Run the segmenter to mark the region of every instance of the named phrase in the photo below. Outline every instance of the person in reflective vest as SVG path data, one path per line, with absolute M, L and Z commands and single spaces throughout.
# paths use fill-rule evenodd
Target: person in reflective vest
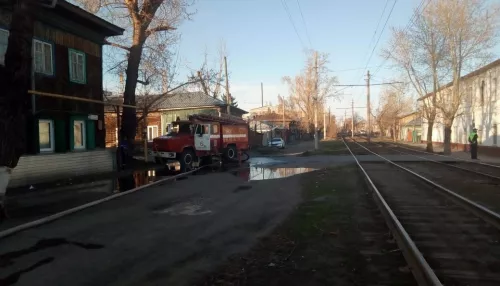
M 470 145 L 471 159 L 477 159 L 478 145 L 478 143 L 477 138 L 478 140 L 477 129 L 473 127 L 473 131 L 469 134 L 468 142 L 469 140 Z

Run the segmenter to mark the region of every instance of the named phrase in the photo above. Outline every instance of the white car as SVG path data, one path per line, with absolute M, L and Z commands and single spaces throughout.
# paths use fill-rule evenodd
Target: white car
M 274 138 L 269 142 L 269 146 L 272 147 L 276 147 L 282 149 L 286 148 L 285 147 L 285 141 L 281 138 Z

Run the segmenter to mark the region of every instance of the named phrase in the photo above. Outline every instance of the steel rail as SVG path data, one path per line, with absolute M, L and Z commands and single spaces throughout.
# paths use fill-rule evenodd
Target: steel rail
M 440 190 L 439 194 L 441 194 L 445 196 L 464 208 L 490 224 L 494 226 L 498 229 L 500 229 L 500 215 L 497 213 L 492 211 L 487 208 L 472 201 L 468 199 L 425 177 L 388 159 L 370 150 L 364 146 L 355 141 L 352 141 L 363 148 L 367 151 L 389 163 L 417 177 L 429 184 L 435 187 L 434 190 Z
M 357 165 L 363 173 L 365 179 L 372 190 L 373 197 L 379 208 L 386 220 L 387 224 L 391 230 L 399 246 L 403 251 L 404 256 L 411 267 L 413 274 L 419 285 L 433 285 L 437 286 L 442 284 L 417 247 L 415 243 L 404 228 L 375 185 L 346 142 L 344 138 L 341 139 L 353 157 Z
M 500 166 L 477 161 L 469 160 L 451 156 L 438 154 L 425 151 L 421 150 L 418 150 L 402 146 L 400 144 L 394 143 L 392 144 L 398 145 L 399 148 L 401 148 L 409 150 L 427 154 L 438 156 L 455 159 L 456 160 L 471 163 L 487 166 L 500 169 Z
M 464 168 L 458 166 L 452 165 L 437 161 L 424 157 L 394 149 L 392 146 L 388 148 L 392 149 L 397 152 L 408 155 L 412 156 L 431 162 L 449 167 L 455 168 L 461 170 L 468 172 L 474 173 L 480 175 L 491 178 L 491 179 L 500 180 L 500 177 L 481 172 Z M 394 148 L 403 148 L 403 147 L 390 143 L 383 142 L 385 143 L 383 144 L 387 144 L 392 145 L 397 147 Z

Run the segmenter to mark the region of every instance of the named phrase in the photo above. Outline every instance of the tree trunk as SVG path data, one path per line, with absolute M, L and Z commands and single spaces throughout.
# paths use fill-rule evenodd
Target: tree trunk
M 129 52 L 129 56 L 126 74 L 126 80 L 124 94 L 124 104 L 131 105 L 136 105 L 135 94 L 139 72 L 139 67 L 142 55 L 143 46 L 145 39 L 145 32 L 140 30 L 143 28 L 135 28 L 138 34 L 134 36 L 134 42 Z M 122 140 L 126 143 L 129 150 L 128 154 L 132 154 L 134 147 L 133 143 L 135 138 L 137 127 L 137 122 L 136 109 L 124 107 L 122 112 L 121 131 Z
M 2 91 L 0 94 L 0 173 L 0 204 L 3 204 L 2 199 L 5 194 L 9 179 L 11 169 L 17 166 L 20 156 L 25 152 L 26 144 L 26 116 L 29 109 L 29 98 L 27 91 L 30 85 L 31 65 L 31 52 L 34 23 L 33 13 L 36 2 L 33 0 L 19 0 L 14 4 L 10 31 L 10 35 L 8 41 L 8 46 L 5 57 L 5 67 L 0 69 L 0 87 Z
M 427 131 L 426 146 L 426 151 L 432 153 L 433 151 L 433 145 L 432 141 L 433 135 L 432 137 L 433 132 L 433 129 L 434 121 L 428 121 Z
M 444 151 L 443 151 L 445 155 L 451 155 L 451 136 L 453 119 L 445 119 L 444 136 Z
M 396 138 L 397 136 L 396 121 L 394 121 L 393 128 L 394 132 L 393 133 L 393 141 L 396 142 L 397 140 Z

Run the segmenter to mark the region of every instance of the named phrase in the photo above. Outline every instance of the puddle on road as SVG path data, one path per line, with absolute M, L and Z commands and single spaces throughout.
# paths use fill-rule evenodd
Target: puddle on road
M 235 175 L 242 178 L 247 181 L 265 180 L 276 179 L 284 178 L 300 174 L 311 172 L 317 170 L 313 168 L 305 168 L 301 167 L 293 168 L 273 168 L 253 167 L 243 169 L 232 173 Z

